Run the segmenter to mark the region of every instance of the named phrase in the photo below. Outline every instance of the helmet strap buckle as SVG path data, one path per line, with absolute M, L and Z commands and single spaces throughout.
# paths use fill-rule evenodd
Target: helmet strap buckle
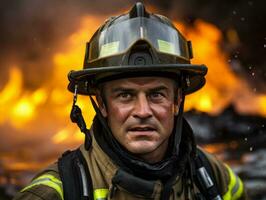
M 92 138 L 90 134 L 89 129 L 87 129 L 85 121 L 83 117 L 82 112 L 78 105 L 76 105 L 77 100 L 78 96 L 78 86 L 76 83 L 75 88 L 73 99 L 72 110 L 71 108 L 70 118 L 72 122 L 77 124 L 80 129 L 80 131 L 84 133 L 85 135 L 85 148 L 88 150 L 90 147 L 92 142 Z
M 190 80 L 188 76 L 186 78 L 186 82 L 188 88 L 190 85 Z

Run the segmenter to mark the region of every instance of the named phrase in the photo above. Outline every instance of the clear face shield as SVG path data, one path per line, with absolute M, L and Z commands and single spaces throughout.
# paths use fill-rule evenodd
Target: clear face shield
M 144 40 L 150 44 L 155 50 L 159 52 L 176 56 L 189 61 L 190 57 L 188 43 L 180 33 L 175 29 L 167 25 L 146 17 L 139 17 L 127 20 L 109 27 L 105 30 L 101 32 L 98 39 L 94 38 L 90 43 L 89 54 L 87 62 L 92 62 L 99 59 L 106 57 L 122 54 L 126 52 L 131 48 L 133 44 L 140 40 Z

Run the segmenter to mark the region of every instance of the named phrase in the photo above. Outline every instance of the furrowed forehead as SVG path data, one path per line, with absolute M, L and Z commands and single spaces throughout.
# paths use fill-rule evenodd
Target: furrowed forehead
M 121 79 L 107 82 L 101 85 L 103 87 L 108 90 L 114 91 L 122 89 L 132 89 L 137 90 L 146 88 L 147 89 L 151 89 L 155 88 L 162 89 L 169 89 L 173 88 L 173 89 L 177 88 L 176 82 L 173 80 L 168 78 L 160 77 L 140 77 L 136 78 L 133 78 Z

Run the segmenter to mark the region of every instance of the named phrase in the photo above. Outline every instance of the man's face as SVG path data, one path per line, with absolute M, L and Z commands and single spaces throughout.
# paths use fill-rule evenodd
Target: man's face
M 176 105 L 178 101 L 175 99 L 176 93 L 175 88 L 175 82 L 171 79 L 159 77 L 142 77 L 138 78 L 130 78 L 111 81 L 104 84 L 103 91 L 106 105 L 100 102 L 100 109 L 105 118 L 107 117 L 108 124 L 114 136 L 120 144 L 130 152 L 139 156 L 152 162 L 158 159 L 162 159 L 166 151 L 168 144 L 168 139 L 172 132 L 174 124 L 174 118 Z

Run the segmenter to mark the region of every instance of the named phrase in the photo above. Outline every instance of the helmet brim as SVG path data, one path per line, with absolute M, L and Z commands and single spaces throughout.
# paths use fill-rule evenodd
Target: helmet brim
M 200 89 L 205 83 L 205 79 L 204 77 L 207 73 L 207 67 L 204 65 L 180 64 L 158 64 L 154 65 L 133 65 L 119 66 L 97 67 L 93 67 L 81 70 L 75 71 L 71 71 L 68 75 L 69 83 L 68 90 L 75 93 L 75 86 L 77 86 L 77 93 L 84 95 L 95 95 L 96 83 L 97 76 L 104 74 L 121 74 L 120 78 L 124 78 L 123 73 L 127 73 L 133 72 L 131 73 L 142 72 L 150 72 L 153 77 L 152 72 L 160 72 L 163 74 L 164 72 L 176 74 L 180 74 L 181 73 L 186 75 L 189 79 L 189 83 L 184 90 L 185 94 L 189 94 L 194 92 Z

